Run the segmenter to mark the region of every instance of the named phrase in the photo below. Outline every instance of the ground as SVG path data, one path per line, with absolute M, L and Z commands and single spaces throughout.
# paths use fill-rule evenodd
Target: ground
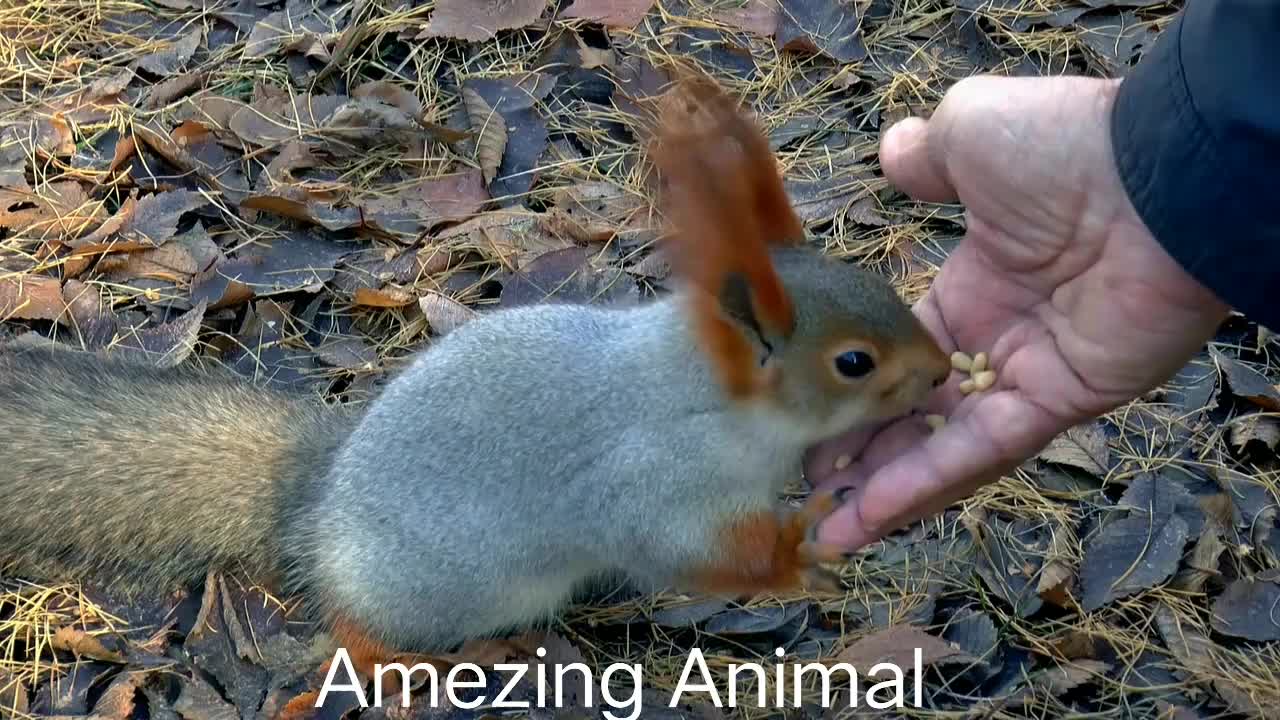
M 933 108 L 949 85 L 970 73 L 1123 75 L 1181 5 L 1153 0 L 782 0 L 782 9 L 764 0 L 399 0 L 307 3 L 293 0 L 37 0 L 0 7 L 0 340 L 58 342 L 163 363 L 220 362 L 249 377 L 360 404 L 405 357 L 476 313 L 548 297 L 606 303 L 641 302 L 667 281 L 643 154 L 645 108 L 675 61 L 699 65 L 748 102 L 767 130 L 810 238 L 828 253 L 884 272 L 910 300 L 919 297 L 965 226 L 960 207 L 914 203 L 887 186 L 875 159 L 879 133 L 896 119 Z M 1280 494 L 1275 449 L 1280 439 L 1277 345 L 1266 330 L 1238 316 L 1166 387 L 1061 437 L 1037 458 L 936 519 L 907 529 L 859 553 L 844 572 L 847 594 L 758 598 L 744 605 L 671 595 L 594 597 L 533 641 L 550 649 L 546 662 L 581 660 L 598 675 L 613 662 L 641 664 L 648 717 L 1057 717 L 1244 717 L 1280 713 Z M 211 576 L 205 585 L 164 597 L 120 599 L 93 587 L 0 576 L 0 715 L 207 718 L 271 716 L 321 680 L 313 627 L 242 578 Z M 860 670 L 923 647 L 923 706 L 881 713 L 842 697 L 828 710 L 811 675 L 800 708 L 711 708 L 704 692 L 677 709 L 665 707 L 696 647 L 723 688 L 730 664 L 813 661 L 845 661 Z M 410 717 L 480 718 L 499 710 L 432 709 L 418 700 Z

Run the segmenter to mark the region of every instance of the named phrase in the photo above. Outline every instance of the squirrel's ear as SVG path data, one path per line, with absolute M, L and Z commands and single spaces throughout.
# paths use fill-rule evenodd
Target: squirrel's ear
M 742 396 L 759 392 L 767 378 L 758 353 L 729 316 L 768 338 L 789 338 L 795 324 L 792 303 L 773 266 L 770 256 L 770 246 L 795 244 L 803 237 L 803 227 L 786 196 L 776 161 L 762 132 L 714 82 L 698 75 L 681 79 L 662 99 L 651 156 L 664 182 L 663 206 L 670 225 L 666 240 L 672 267 L 694 288 L 693 316 L 706 348 L 733 395 Z

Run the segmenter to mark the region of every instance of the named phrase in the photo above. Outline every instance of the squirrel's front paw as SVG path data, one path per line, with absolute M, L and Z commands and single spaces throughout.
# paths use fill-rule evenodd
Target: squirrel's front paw
M 717 561 L 692 573 L 692 584 L 700 590 L 713 593 L 752 594 L 764 592 L 793 592 L 803 590 L 839 593 L 841 586 L 838 575 L 822 565 L 844 562 L 844 554 L 841 548 L 815 541 L 818 524 L 843 503 L 848 489 L 816 491 L 797 511 L 763 511 L 735 519 L 723 529 Z
M 843 504 L 852 488 L 844 487 L 834 489 L 814 491 L 798 511 L 792 513 L 789 519 L 789 534 L 794 534 L 799 538 L 796 544 L 796 562 L 804 587 L 810 590 L 824 592 L 838 592 L 843 588 L 839 575 L 822 566 L 828 564 L 837 564 L 845 562 L 845 553 L 842 547 L 816 541 L 817 530 L 821 522 Z

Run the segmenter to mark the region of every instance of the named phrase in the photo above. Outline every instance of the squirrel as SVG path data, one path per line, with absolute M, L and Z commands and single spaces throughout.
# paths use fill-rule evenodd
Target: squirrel
M 666 250 L 678 288 L 629 308 L 550 303 L 489 311 L 430 343 L 359 412 L 189 364 L 165 369 L 72 351 L 0 350 L 0 565 L 21 571 L 97 578 L 134 589 L 196 584 L 212 569 L 237 569 L 269 579 L 316 608 L 334 638 L 356 659 L 441 651 L 550 620 L 588 583 L 621 574 L 639 586 L 715 595 L 838 589 L 838 576 L 826 566 L 846 561 L 844 550 L 815 541 L 815 526 L 845 500 L 846 490 L 814 490 L 798 509 L 778 499 L 789 479 L 799 478 L 805 449 L 848 428 L 910 414 L 950 372 L 950 360 L 886 279 L 808 246 L 771 149 L 755 120 L 710 79 L 688 78 L 662 96 L 650 156 L 663 184 Z

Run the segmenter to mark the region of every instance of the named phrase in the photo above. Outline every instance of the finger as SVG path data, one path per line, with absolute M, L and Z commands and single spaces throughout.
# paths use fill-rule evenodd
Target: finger
M 981 485 L 992 482 L 1043 447 L 1056 431 L 1051 418 L 1015 393 L 1006 391 L 983 398 L 973 411 L 911 447 L 868 477 L 865 483 L 857 487 L 846 503 L 821 524 L 817 540 L 854 549 L 875 541 L 884 535 L 970 494 Z
M 860 457 L 864 449 L 881 428 L 877 426 L 860 428 L 847 432 L 819 444 L 808 451 L 803 461 L 803 474 L 810 486 L 815 488 L 826 483 L 827 479 L 843 470 L 847 469 L 854 460 Z
M 895 422 L 885 428 L 870 440 L 852 465 L 841 471 L 830 473 L 816 485 L 822 488 L 848 486 L 858 486 L 868 474 L 888 464 L 897 457 L 923 441 L 931 431 L 920 415 L 913 415 Z
M 930 134 L 931 122 L 919 117 L 911 117 L 901 121 L 890 128 L 882 139 L 880 149 L 880 162 L 886 177 L 897 188 L 917 199 L 929 202 L 948 202 L 956 199 L 956 191 L 947 175 L 939 148 L 931 146 L 938 140 Z

